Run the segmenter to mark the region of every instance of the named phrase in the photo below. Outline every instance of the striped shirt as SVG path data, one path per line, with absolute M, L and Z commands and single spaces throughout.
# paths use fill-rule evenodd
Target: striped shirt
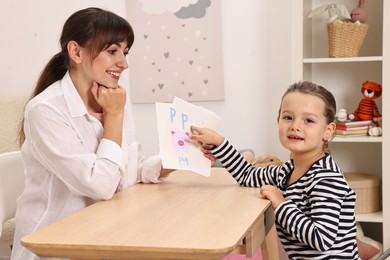
M 218 147 L 214 146 L 211 151 L 216 156 L 241 186 L 260 187 L 264 185 L 272 185 L 277 187 L 284 197 L 286 201 L 280 204 L 275 210 L 275 219 L 278 236 L 290 259 L 360 259 L 358 255 L 356 235 L 356 223 L 354 215 L 354 209 L 356 198 L 356 194 L 348 185 L 340 169 L 330 155 L 326 155 L 318 161 L 314 162 L 308 171 L 299 179 L 288 186 L 287 182 L 294 169 L 294 161 L 290 160 L 279 166 L 255 167 L 244 159 L 236 149 L 226 140 Z

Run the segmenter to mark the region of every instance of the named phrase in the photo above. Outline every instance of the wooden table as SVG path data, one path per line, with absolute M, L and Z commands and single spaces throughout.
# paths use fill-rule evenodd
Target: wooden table
M 261 247 L 264 259 L 278 259 L 278 248 L 272 207 L 269 201 L 261 198 L 258 189 L 239 186 L 227 171 L 221 168 L 213 168 L 210 177 L 205 177 L 189 171 L 175 171 L 161 184 L 137 184 L 115 195 L 111 200 L 98 202 L 59 221 L 22 238 L 22 244 L 37 255 L 44 257 L 58 257 L 78 259 L 221 259 L 229 253 L 246 253 L 249 258 Z

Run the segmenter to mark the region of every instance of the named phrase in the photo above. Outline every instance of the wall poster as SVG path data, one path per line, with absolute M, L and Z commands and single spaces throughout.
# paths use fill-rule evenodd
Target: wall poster
M 135 42 L 129 53 L 130 93 L 132 103 L 172 102 L 174 95 L 188 101 L 201 101 L 222 100 L 224 99 L 221 23 L 220 0 L 164 0 L 160 1 L 150 0 L 134 0 L 128 2 L 128 19 L 134 29 L 135 37 Z

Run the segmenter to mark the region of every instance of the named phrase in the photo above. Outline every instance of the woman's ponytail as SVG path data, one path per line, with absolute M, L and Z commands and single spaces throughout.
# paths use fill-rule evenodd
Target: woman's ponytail
M 68 56 L 66 52 L 63 51 L 58 53 L 54 56 L 51 59 L 47 64 L 41 73 L 35 88 L 29 100 L 30 100 L 42 92 L 48 87 L 55 82 L 63 78 L 67 71 L 69 66 L 69 60 Z M 25 140 L 24 125 L 24 116 L 19 125 L 19 133 L 18 137 L 19 145 L 21 146 Z
M 43 91 L 49 86 L 55 82 L 63 78 L 66 73 L 68 69 L 69 63 L 67 53 L 62 52 L 58 52 L 55 56 L 54 55 L 45 67 L 40 76 L 39 77 L 38 81 L 31 98 L 35 97 L 37 95 Z

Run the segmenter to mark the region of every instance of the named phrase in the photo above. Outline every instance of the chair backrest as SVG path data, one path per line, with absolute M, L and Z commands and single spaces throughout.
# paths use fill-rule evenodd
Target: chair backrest
M 19 126 L 21 121 L 23 117 L 23 111 L 28 99 L 28 95 L 17 95 L 15 96 L 0 96 L 0 134 L 0 153 L 15 151 L 19 150 L 18 137 Z
M 5 221 L 14 217 L 16 210 L 16 201 L 22 192 L 24 188 L 25 179 L 24 170 L 24 166 L 22 158 L 20 151 L 12 151 L 14 152 L 0 153 L 0 236 L 2 232 L 2 225 Z

